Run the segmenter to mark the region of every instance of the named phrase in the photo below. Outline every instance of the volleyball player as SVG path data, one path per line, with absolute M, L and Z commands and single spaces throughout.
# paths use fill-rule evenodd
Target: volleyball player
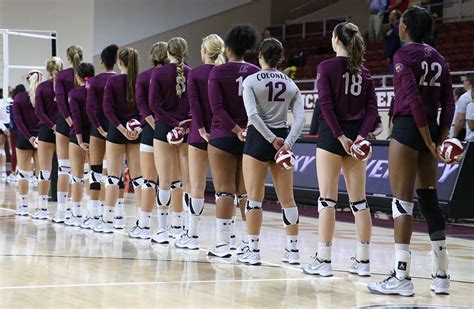
M 175 242 L 176 247 L 191 249 L 199 249 L 198 230 L 198 225 L 204 206 L 204 194 L 206 183 L 206 178 L 209 164 L 207 150 L 210 129 L 212 118 L 212 112 L 210 108 L 208 96 L 208 81 L 210 72 L 215 66 L 225 63 L 224 52 L 224 41 L 216 34 L 211 34 L 202 39 L 201 52 L 201 59 L 204 64 L 191 70 L 187 83 L 188 89 L 188 98 L 192 116 L 192 120 L 188 140 L 189 146 L 188 150 L 189 154 L 189 171 L 191 190 L 191 197 L 189 205 L 189 228 L 187 233 L 183 233 Z
M 445 220 L 439 207 L 436 186 L 437 182 L 438 152 L 437 146 L 447 138 L 454 112 L 454 102 L 449 68 L 445 59 L 433 48 L 422 42 L 432 32 L 433 22 L 431 14 L 424 8 L 413 6 L 402 15 L 399 28 L 400 38 L 407 43 L 394 54 L 395 71 L 394 80 L 395 95 L 393 128 L 389 148 L 389 178 L 393 196 L 392 205 L 395 234 L 395 268 L 388 278 L 378 283 L 372 283 L 367 286 L 371 292 L 386 294 L 397 294 L 411 297 L 415 292 L 410 275 L 411 255 L 409 250 L 413 221 L 413 192 L 416 188 L 420 211 L 426 220 L 432 247 L 432 278 L 431 289 L 437 294 L 448 294 L 450 282 L 448 274 L 448 260 L 446 248 L 446 233 Z M 441 107 L 438 124 L 438 111 Z
M 138 72 L 138 53 L 135 49 L 128 47 L 120 49 L 118 53 L 118 66 L 121 74 L 110 77 L 106 84 L 104 92 L 103 107 L 104 113 L 109 122 L 109 128 L 107 132 L 106 152 L 107 170 L 108 175 L 107 178 L 105 202 L 104 210 L 102 218 L 99 223 L 93 230 L 97 232 L 112 233 L 114 229 L 114 216 L 124 217 L 122 213 L 114 213 L 114 209 L 119 195 L 119 182 L 121 179 L 122 168 L 125 154 L 132 179 L 132 183 L 135 191 L 135 196 L 138 206 L 140 204 L 142 180 L 139 161 L 139 141 L 140 131 L 126 129 L 126 123 L 133 119 L 139 120 L 140 116 L 137 107 L 135 97 L 135 88 Z
M 27 76 L 28 89 L 27 93 L 22 85 L 16 86 L 20 92 L 15 95 L 13 105 L 13 115 L 15 123 L 18 129 L 16 140 L 16 149 L 18 164 L 18 186 L 19 202 L 17 206 L 17 215 L 24 216 L 28 216 L 28 204 L 29 182 L 34 176 L 33 172 L 32 159 L 35 161 L 35 167 L 37 167 L 37 138 L 39 127 L 39 121 L 34 111 L 35 101 L 35 94 L 37 86 L 41 82 L 42 74 L 38 71 L 31 71 Z
M 374 85 L 369 71 L 363 66 L 365 47 L 363 38 L 357 26 L 351 23 L 344 22 L 337 25 L 334 29 L 332 37 L 332 46 L 337 56 L 319 64 L 317 84 L 322 115 L 316 154 L 317 175 L 319 184 L 320 196 L 318 200 L 319 222 L 319 240 L 317 252 L 313 262 L 304 267 L 304 272 L 308 274 L 326 276 L 332 276 L 331 255 L 331 250 L 335 224 L 335 208 L 337 201 L 339 176 L 342 168 L 350 203 L 351 209 L 355 217 L 357 240 L 357 250 L 349 271 L 362 276 L 370 276 L 370 257 L 369 248 L 372 225 L 370 211 L 365 197 L 366 161 L 359 161 L 350 156 L 350 147 L 354 141 L 365 139 L 374 126 L 378 113 Z
M 150 52 L 150 57 L 153 67 L 145 71 L 138 75 L 136 87 L 136 103 L 141 116 L 145 121 L 140 143 L 140 165 L 143 177 L 142 196 L 138 219 L 135 226 L 129 231 L 129 237 L 134 238 L 147 239 L 151 239 L 150 222 L 152 215 L 152 211 L 156 203 L 156 194 L 158 177 L 154 160 L 153 138 L 155 126 L 155 121 L 149 106 L 149 102 L 148 98 L 151 75 L 154 69 L 162 66 L 168 63 L 167 52 L 167 42 L 158 42 L 152 45 Z
M 70 132 L 70 138 L 69 155 L 71 162 L 71 193 L 73 205 L 72 210 L 72 216 L 65 220 L 65 224 L 78 227 L 82 225 L 83 221 L 82 217 L 81 204 L 83 195 L 84 179 L 84 165 L 88 156 L 90 135 L 91 131 L 91 125 L 86 110 L 86 103 L 88 80 L 94 76 L 94 68 L 92 64 L 88 63 L 81 63 L 78 68 L 76 77 L 78 86 L 69 92 L 69 105 L 71 117 L 73 122 Z
M 103 112 L 103 105 L 104 89 L 107 82 L 110 77 L 117 75 L 113 70 L 117 60 L 117 55 L 118 49 L 117 45 L 113 44 L 104 48 L 100 54 L 101 66 L 103 72 L 88 80 L 86 107 L 87 114 L 92 125 L 90 134 L 89 153 L 89 157 L 91 169 L 90 180 L 90 199 L 88 202 L 88 216 L 80 227 L 88 229 L 92 229 L 97 226 L 99 219 L 102 213 L 105 191 L 103 184 L 105 179 L 103 175 L 106 168 L 105 152 L 107 132 L 109 123 Z
M 77 69 L 83 58 L 83 52 L 81 47 L 73 45 L 69 47 L 66 52 L 68 62 L 72 67 L 61 71 L 56 75 L 55 82 L 55 92 L 59 113 L 56 122 L 56 151 L 58 159 L 57 203 L 57 211 L 52 221 L 56 223 L 63 223 L 65 219 L 71 217 L 71 212 L 68 203 L 68 193 L 70 186 L 70 178 L 71 166 L 69 158 L 70 126 L 72 125 L 72 121 L 69 109 L 68 98 L 68 92 L 78 85 L 75 80 Z
M 283 261 L 292 264 L 299 264 L 299 252 L 297 244 L 299 216 L 293 193 L 293 169 L 283 169 L 275 163 L 275 156 L 279 150 L 289 150 L 300 135 L 305 123 L 305 116 L 302 98 L 299 89 L 289 77 L 277 70 L 277 66 L 283 61 L 284 51 L 281 42 L 273 38 L 267 38 L 260 45 L 258 58 L 262 70 L 247 77 L 244 82 L 243 99 L 249 120 L 242 165 L 245 184 L 248 196 L 246 207 L 246 218 L 249 242 L 249 250 L 245 252 L 238 258 L 239 262 L 254 265 L 261 264 L 259 245 L 259 238 L 262 221 L 262 203 L 265 192 L 265 180 L 269 168 L 273 178 L 273 182 L 283 213 L 283 221 L 287 234 L 287 245 L 284 252 Z M 287 116 L 290 107 L 294 116 L 294 121 L 289 132 L 287 125 Z
M 167 133 L 174 129 L 183 130 L 183 126 L 189 121 L 189 107 L 186 90 L 186 82 L 190 69 L 184 62 L 188 49 L 186 41 L 179 36 L 168 40 L 167 52 L 170 63 L 154 69 L 151 76 L 149 99 L 150 108 L 157 120 L 154 133 L 154 155 L 156 168 L 159 179 L 159 186 L 157 199 L 158 213 L 158 228 L 152 237 L 152 241 L 161 244 L 169 244 L 169 236 L 177 237 L 182 232 L 180 212 L 182 211 L 181 200 L 177 194 L 171 197 L 171 189 L 184 186 L 184 192 L 189 192 L 188 159 L 188 146 L 185 142 L 178 146 L 169 144 L 167 140 Z M 171 233 L 167 232 L 167 224 L 168 208 L 172 202 L 172 212 Z
M 49 79 L 39 84 L 36 90 L 35 101 L 35 113 L 39 120 L 38 147 L 38 156 L 40 169 L 39 174 L 38 193 L 39 197 L 37 210 L 32 216 L 32 218 L 39 219 L 48 219 L 48 202 L 50 187 L 50 178 L 52 167 L 52 163 L 55 150 L 55 140 L 56 120 L 58 116 L 58 110 L 55 98 L 54 85 L 54 80 L 58 72 L 63 69 L 63 64 L 60 58 L 56 57 L 50 57 L 46 63 L 46 70 L 49 76 Z
M 242 157 L 244 145 L 244 130 L 247 125 L 247 117 L 242 97 L 244 79 L 248 76 L 259 71 L 258 67 L 244 61 L 245 52 L 255 47 L 257 40 L 257 34 L 254 28 L 247 25 L 238 25 L 231 29 L 225 40 L 225 52 L 229 62 L 214 68 L 210 73 L 208 91 L 210 105 L 213 115 L 209 140 L 208 152 L 213 181 L 216 192 L 216 222 L 217 234 L 216 245 L 208 251 L 210 256 L 230 257 L 231 227 L 235 210 L 234 196 L 239 196 L 237 204 L 241 205 L 239 199 L 245 199 L 245 190 L 242 172 Z M 241 212 L 244 219 L 246 214 Z M 242 241 L 247 242 L 244 236 Z

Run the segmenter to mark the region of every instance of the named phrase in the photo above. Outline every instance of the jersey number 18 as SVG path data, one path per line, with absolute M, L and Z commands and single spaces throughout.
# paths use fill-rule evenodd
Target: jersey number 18
M 358 96 L 361 94 L 362 90 L 362 84 L 363 80 L 361 75 L 352 75 L 351 76 L 349 72 L 347 72 L 342 76 L 345 81 L 345 94 L 348 95 L 349 93 L 354 96 Z

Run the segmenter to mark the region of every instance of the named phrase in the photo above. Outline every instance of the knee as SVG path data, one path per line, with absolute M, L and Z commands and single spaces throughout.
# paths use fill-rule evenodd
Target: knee
M 299 214 L 298 209 L 295 204 L 290 207 L 288 207 L 282 208 L 283 218 L 284 225 L 287 227 L 287 226 L 299 224 Z
M 332 199 L 319 197 L 318 200 L 318 212 L 327 211 L 335 211 L 335 207 L 337 203 L 337 201 Z
M 366 199 L 355 202 L 350 202 L 350 207 L 354 215 L 358 214 L 356 213 L 362 213 L 360 212 L 369 210 L 369 206 L 366 200 L 364 200 Z

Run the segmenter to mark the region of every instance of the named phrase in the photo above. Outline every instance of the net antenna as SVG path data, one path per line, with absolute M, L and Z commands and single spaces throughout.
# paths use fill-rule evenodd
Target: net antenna
M 51 55 L 56 56 L 57 49 L 56 48 L 56 39 L 57 41 L 56 31 L 48 30 L 30 30 L 8 29 L 0 29 L 3 41 L 3 96 L 4 98 L 1 103 L 1 110 L 8 109 L 9 102 L 8 101 L 8 95 L 10 70 L 14 69 L 21 70 L 30 70 L 35 69 L 40 70 L 44 70 L 44 64 L 40 65 L 20 64 L 10 64 L 9 51 L 9 36 L 15 36 L 26 37 L 34 39 L 49 40 L 51 41 Z M 6 114 L 4 111 L 0 111 L 0 129 L 2 129 L 4 123 L 9 123 L 8 110 Z M 8 119 L 2 119 L 7 117 Z

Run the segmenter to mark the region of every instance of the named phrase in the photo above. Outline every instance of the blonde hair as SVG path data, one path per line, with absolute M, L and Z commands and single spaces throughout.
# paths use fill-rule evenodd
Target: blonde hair
M 223 40 L 219 35 L 215 34 L 211 34 L 202 39 L 202 44 L 203 48 L 204 48 L 209 56 L 210 59 L 214 61 L 216 65 L 220 65 L 225 63 L 224 51 L 225 45 L 225 44 Z
M 68 47 L 66 52 L 68 57 L 72 63 L 73 68 L 74 72 L 74 75 L 77 76 L 77 72 L 79 65 L 82 61 L 83 57 L 83 51 L 81 47 L 79 46 L 73 45 Z M 78 86 L 76 78 L 74 78 L 74 86 L 76 87 Z
M 32 106 L 35 107 L 35 98 L 37 86 L 41 83 L 42 75 L 43 74 L 39 71 L 35 70 L 31 71 L 30 71 L 26 79 L 28 82 L 28 93 Z
M 46 69 L 49 74 L 50 74 L 52 79 L 54 80 L 57 74 L 57 73 L 63 69 L 63 64 L 62 60 L 58 57 L 50 57 L 46 62 Z
M 153 63 L 154 66 L 163 65 L 168 61 L 167 50 L 167 46 L 169 45 L 165 42 L 157 42 L 152 45 L 150 52 L 151 59 Z
M 118 58 L 123 64 L 127 69 L 127 100 L 130 106 L 135 105 L 135 86 L 139 69 L 138 64 L 138 53 L 136 49 L 128 47 L 119 49 Z
M 174 37 L 168 41 L 167 52 L 177 60 L 177 65 L 176 90 L 177 96 L 181 98 L 181 97 L 186 90 L 186 79 L 184 75 L 184 60 L 187 56 L 188 47 L 185 39 L 181 37 Z

